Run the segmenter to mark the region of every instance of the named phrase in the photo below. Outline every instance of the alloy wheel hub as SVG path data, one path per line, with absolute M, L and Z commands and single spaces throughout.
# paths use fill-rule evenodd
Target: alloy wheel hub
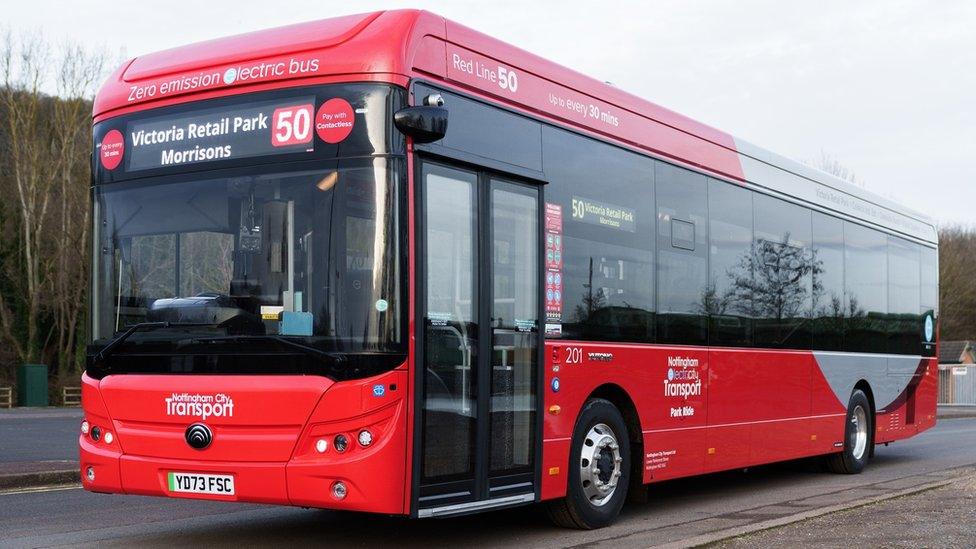
M 609 426 L 601 423 L 594 426 L 589 430 L 584 438 L 579 462 L 580 470 L 580 480 L 584 495 L 590 503 L 596 506 L 602 506 L 610 500 L 615 492 L 622 473 L 622 458 L 618 442 L 615 434 Z

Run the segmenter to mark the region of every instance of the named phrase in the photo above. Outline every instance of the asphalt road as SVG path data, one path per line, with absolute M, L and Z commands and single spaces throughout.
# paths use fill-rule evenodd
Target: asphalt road
M 54 460 L 79 460 L 78 437 L 80 423 L 83 415 L 80 408 L 17 408 L 0 411 L 0 463 Z
M 626 507 L 620 521 L 608 529 L 584 532 L 551 527 L 540 509 L 531 507 L 451 519 L 412 521 L 400 518 L 241 504 L 228 504 L 171 499 L 90 494 L 76 488 L 32 493 L 0 494 L 0 546 L 104 545 L 169 547 L 179 545 L 254 546 L 315 543 L 343 546 L 373 546 L 390 543 L 402 547 L 441 545 L 547 547 L 566 547 L 610 542 L 616 547 L 643 547 L 692 537 L 721 527 L 745 523 L 766 509 L 824 505 L 855 499 L 887 489 L 939 477 L 947 469 L 976 464 L 976 419 L 943 420 L 936 428 L 909 441 L 878 448 L 876 457 L 863 474 L 852 476 L 830 475 L 804 461 L 652 485 L 650 503 Z

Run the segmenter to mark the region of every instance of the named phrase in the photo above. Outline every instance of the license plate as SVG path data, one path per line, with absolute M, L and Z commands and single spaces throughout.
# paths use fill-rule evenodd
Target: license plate
M 191 473 L 168 472 L 168 487 L 170 492 L 224 495 L 234 495 L 234 478 L 230 475 L 222 475 Z

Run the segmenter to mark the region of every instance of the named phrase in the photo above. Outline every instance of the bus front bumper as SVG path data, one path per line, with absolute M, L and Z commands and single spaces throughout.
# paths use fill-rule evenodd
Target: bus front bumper
M 405 498 L 407 465 L 406 402 L 404 398 L 364 399 L 358 396 L 372 387 L 367 383 L 405 386 L 405 373 L 395 371 L 373 379 L 346 385 L 340 390 L 326 391 L 310 415 L 306 411 L 305 426 L 286 429 L 213 425 L 213 444 L 202 450 L 191 449 L 184 439 L 185 424 L 113 419 L 108 407 L 102 406 L 96 382 L 87 378 L 83 387 L 86 431 L 79 435 L 81 482 L 86 491 L 284 505 L 395 514 L 410 512 Z M 178 481 L 195 476 L 205 480 L 214 476 L 225 490 L 189 491 Z M 344 449 L 335 447 L 340 434 L 346 440 Z M 100 426 L 100 437 L 96 440 L 90 431 Z M 346 415 L 340 410 L 356 410 L 360 413 Z M 276 454 L 262 452 L 266 447 L 275 449 Z M 367 430 L 371 436 L 359 438 Z M 288 459 L 273 459 L 274 454 Z
M 126 455 L 94 445 L 83 436 L 80 440 L 80 470 L 83 488 L 92 492 L 171 497 L 223 501 L 245 502 L 399 514 L 404 512 L 402 475 L 395 473 L 404 469 L 403 453 L 398 453 L 393 460 L 379 452 L 361 461 L 339 465 L 307 463 L 299 459 L 286 462 L 252 462 L 185 460 Z M 233 479 L 233 494 L 179 492 L 173 489 L 170 473 L 193 475 L 214 475 Z

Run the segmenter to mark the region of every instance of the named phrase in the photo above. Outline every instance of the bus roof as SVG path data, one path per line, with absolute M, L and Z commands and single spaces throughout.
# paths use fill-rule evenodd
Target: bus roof
M 191 44 L 131 59 L 110 76 L 95 98 L 93 113 L 96 122 L 126 112 L 187 101 L 277 87 L 343 80 L 374 80 L 405 84 L 414 77 L 442 83 L 564 125 L 733 180 L 742 181 L 821 206 L 930 243 L 937 242 L 936 230 L 928 217 L 833 176 L 768 151 L 631 94 L 429 12 L 417 10 L 394 10 L 326 19 Z

